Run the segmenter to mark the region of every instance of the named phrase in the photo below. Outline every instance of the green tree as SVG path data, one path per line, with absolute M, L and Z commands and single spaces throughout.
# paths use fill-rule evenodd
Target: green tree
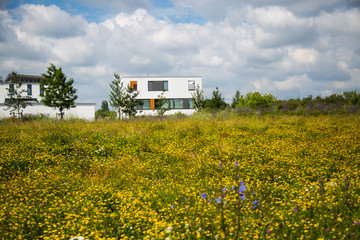
M 239 90 L 236 90 L 236 92 L 233 98 L 232 97 L 232 102 L 231 107 L 234 108 L 238 106 L 240 101 L 241 101 L 242 97 Z
M 121 119 L 122 113 L 126 114 L 128 117 L 132 117 L 136 115 L 136 106 L 140 103 L 135 100 L 139 93 L 138 91 L 134 91 L 129 85 L 125 88 L 120 80 L 120 75 L 115 73 L 114 73 L 115 78 L 110 85 L 111 90 L 110 95 L 110 105 L 116 109 L 118 115 L 118 119 Z
M 95 117 L 96 119 L 101 118 L 105 118 L 109 116 L 110 114 L 109 105 L 108 107 L 108 102 L 105 100 L 103 100 L 101 105 L 101 109 L 98 109 L 95 113 Z
M 136 113 L 137 113 L 136 106 L 140 104 L 137 100 L 136 102 L 136 98 L 139 94 L 139 92 L 138 91 L 134 91 L 129 84 L 126 89 L 126 91 L 124 101 L 124 107 L 123 111 L 129 118 L 131 117 L 135 117 Z
M 109 108 L 107 100 L 103 100 L 102 103 L 101 108 L 104 112 L 108 112 L 109 110 Z
M 194 104 L 195 110 L 198 111 L 205 108 L 205 102 L 203 94 L 203 90 L 201 89 L 199 84 L 197 84 L 195 90 L 196 91 L 192 93 L 192 96 Z
M 166 111 L 170 110 L 168 103 L 168 101 L 164 95 L 164 92 L 157 96 L 159 97 L 156 100 L 156 110 L 158 114 L 159 115 L 161 116 L 165 114 Z
M 248 92 L 242 101 L 242 99 L 240 99 L 239 104 L 240 107 L 248 107 L 253 109 L 262 108 L 268 108 L 275 104 L 277 100 L 277 98 L 271 94 L 266 94 L 262 95 L 261 93 L 257 92 Z
M 32 99 L 28 96 L 22 96 L 22 94 L 27 91 L 25 89 L 21 89 L 22 83 L 21 84 L 21 79 L 18 77 L 16 72 L 12 72 L 10 78 L 10 84 L 11 84 L 9 88 L 6 88 L 8 92 L 8 96 L 10 99 L 4 104 L 7 106 L 6 110 L 12 109 L 10 110 L 10 114 L 11 113 L 17 112 L 17 116 L 22 116 L 22 109 L 25 109 L 28 105 L 32 105 L 30 101 L 28 100 Z
M 119 74 L 114 73 L 114 79 L 111 83 L 110 86 L 111 90 L 110 95 L 110 105 L 114 108 L 116 109 L 119 121 L 121 118 L 122 110 L 125 105 L 125 90 L 123 86 L 123 83 L 121 83 Z
M 60 111 L 60 118 L 63 119 L 64 115 L 64 110 L 75 106 L 75 101 L 77 98 L 76 91 L 78 90 L 73 87 L 74 80 L 71 77 L 68 81 L 66 75 L 62 71 L 62 67 L 58 68 L 54 65 L 50 64 L 46 73 L 42 74 L 45 78 L 41 80 L 41 84 L 43 84 L 44 96 L 41 102 L 47 106 L 52 107 Z
M 208 103 L 209 103 L 207 107 L 214 110 L 217 110 L 226 108 L 227 105 L 222 96 L 222 95 L 218 89 L 218 87 L 217 86 L 215 90 L 213 90 L 212 97 Z

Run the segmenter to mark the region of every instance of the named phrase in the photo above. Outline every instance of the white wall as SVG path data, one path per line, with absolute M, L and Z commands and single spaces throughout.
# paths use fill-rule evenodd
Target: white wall
M 20 89 L 18 90 L 25 90 L 25 92 L 21 95 L 24 97 L 28 96 L 29 97 L 33 98 L 37 98 L 38 101 L 40 101 L 42 97 L 40 95 L 40 83 L 22 83 L 22 85 Z M 0 83 L 0 103 L 4 103 L 5 102 L 5 98 L 9 98 L 8 94 L 8 90 L 5 88 L 9 88 L 9 84 L 11 83 L 5 82 L 7 83 L 4 82 Z M 27 95 L 27 85 L 30 84 L 32 85 L 32 95 Z
M 74 108 L 70 108 L 70 109 L 64 111 L 65 115 L 64 117 L 66 118 L 70 118 L 74 117 L 79 118 L 90 120 L 94 120 L 95 118 L 95 103 L 77 103 Z M 32 103 L 32 106 L 28 106 L 24 109 L 22 110 L 24 115 L 28 114 L 31 115 L 42 114 L 46 115 L 50 117 L 56 118 L 56 114 L 60 112 L 56 109 L 48 107 L 41 103 Z M 6 110 L 8 107 L 4 104 L 0 104 L 0 118 L 3 118 L 10 117 L 10 109 Z
M 195 81 L 195 86 L 199 85 L 202 90 L 202 77 L 198 76 L 183 76 L 179 77 L 173 76 L 159 76 L 157 77 L 122 77 L 121 81 L 125 87 L 129 86 L 131 81 L 137 81 L 137 90 L 140 92 L 136 99 L 157 99 L 159 95 L 163 93 L 162 91 L 148 91 L 148 81 L 168 81 L 168 91 L 164 91 L 164 97 L 169 99 L 192 98 L 192 94 L 196 91 L 189 91 L 188 86 L 188 81 L 190 80 Z M 174 114 L 178 112 L 181 112 L 185 114 L 190 115 L 195 112 L 195 109 L 172 109 L 164 113 L 167 115 Z M 139 115 L 155 115 L 157 114 L 156 110 L 143 110 L 138 112 Z

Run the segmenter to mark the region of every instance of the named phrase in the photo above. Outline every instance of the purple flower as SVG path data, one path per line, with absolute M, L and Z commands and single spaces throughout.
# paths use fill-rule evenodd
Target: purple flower
M 44 205 L 44 202 L 42 202 L 39 204 L 40 206 Z
M 360 222 L 356 221 L 355 220 L 354 225 L 359 225 L 359 223 Z
M 239 193 L 246 191 L 247 188 L 246 187 L 243 181 L 240 181 L 240 186 Z
M 171 207 L 172 210 L 175 206 L 175 205 L 174 203 Z
M 202 193 L 201 196 L 204 200 L 205 199 L 207 198 L 207 194 L 206 193 Z
M 266 235 L 269 235 L 271 231 L 269 230 L 267 230 L 266 233 Z
M 252 209 L 256 209 L 258 205 L 258 201 L 256 200 L 253 202 L 254 206 L 253 205 Z
M 182 200 L 185 202 L 186 200 L 185 196 Z
M 76 211 L 78 209 L 74 208 L 73 211 Z
M 235 162 L 235 166 L 238 167 L 239 166 L 239 162 Z
M 223 167 L 223 164 L 221 163 L 219 165 L 221 171 Z
M 329 229 L 324 230 L 327 232 L 332 231 Z
M 240 186 L 239 193 L 246 191 L 246 186 Z
M 216 200 L 216 201 L 219 205 L 221 202 L 221 197 L 218 197 Z
M 298 210 L 299 209 L 295 208 L 294 207 L 293 212 L 297 212 Z
M 240 194 L 240 198 L 243 202 L 245 199 L 245 194 Z

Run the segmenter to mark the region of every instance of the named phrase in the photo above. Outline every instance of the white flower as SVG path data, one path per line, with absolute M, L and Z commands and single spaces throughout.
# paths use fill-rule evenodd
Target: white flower
M 165 232 L 167 233 L 171 233 L 171 232 L 173 228 L 174 227 L 170 226 L 166 228 Z
M 70 240 L 89 240 L 84 238 L 85 237 L 79 236 L 77 237 L 70 238 Z

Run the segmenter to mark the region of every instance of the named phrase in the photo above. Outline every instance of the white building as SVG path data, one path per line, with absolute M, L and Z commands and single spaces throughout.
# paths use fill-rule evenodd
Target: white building
M 28 96 L 30 101 L 32 105 L 22 109 L 22 115 L 33 115 L 42 114 L 51 117 L 57 117 L 59 112 L 58 109 L 51 108 L 46 106 L 40 102 L 44 94 L 45 93 L 41 90 L 41 86 L 40 82 L 43 77 L 30 75 L 16 74 L 22 84 L 20 89 L 24 89 L 26 91 L 24 95 Z M 75 103 L 75 107 L 64 111 L 65 115 L 64 117 L 67 118 L 73 117 L 86 119 L 91 120 L 95 119 L 95 103 Z M 10 109 L 4 104 L 10 100 L 9 93 L 9 89 L 14 89 L 14 84 L 11 83 L 11 74 L 9 74 L 5 80 L 0 79 L 0 118 L 10 117 Z
M 189 115 L 195 112 L 192 94 L 198 84 L 201 90 L 202 88 L 202 77 L 198 76 L 181 76 L 177 77 L 171 76 L 157 76 L 151 77 L 121 77 L 120 80 L 124 87 L 130 85 L 131 88 L 139 92 L 139 95 L 135 98 L 143 104 L 137 107 L 138 114 L 143 115 L 153 115 L 158 114 L 156 110 L 158 107 L 157 100 L 161 94 L 166 98 L 167 102 L 163 107 L 171 109 L 164 114 L 168 115 L 180 112 Z

